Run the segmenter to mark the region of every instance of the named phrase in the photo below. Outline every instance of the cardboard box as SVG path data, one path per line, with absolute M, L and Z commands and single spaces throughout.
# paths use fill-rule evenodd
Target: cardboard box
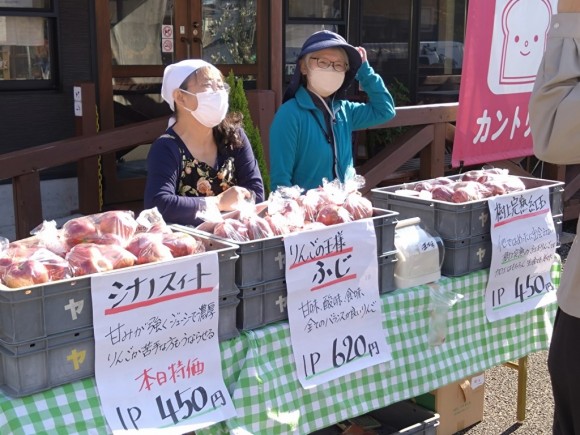
M 439 414 L 440 416 L 440 423 L 437 429 L 437 435 L 451 435 L 476 423 L 483 419 L 485 382 L 484 373 L 479 373 L 466 378 L 439 388 L 429 393 L 420 396 L 414 399 L 418 404 Z

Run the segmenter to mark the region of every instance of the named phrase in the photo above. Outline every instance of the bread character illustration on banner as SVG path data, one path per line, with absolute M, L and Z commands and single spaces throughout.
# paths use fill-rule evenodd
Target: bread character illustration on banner
M 507 94 L 531 92 L 537 71 L 545 48 L 546 38 L 553 9 L 552 0 L 497 0 L 494 21 L 494 26 L 488 76 L 488 85 L 493 94 Z

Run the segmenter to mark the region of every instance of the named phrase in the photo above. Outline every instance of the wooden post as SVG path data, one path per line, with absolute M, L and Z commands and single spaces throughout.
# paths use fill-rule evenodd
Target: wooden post
M 527 386 L 528 372 L 528 357 L 526 356 L 519 358 L 517 362 L 512 361 L 508 361 L 503 364 L 505 366 L 517 370 L 518 376 L 517 399 L 517 407 L 516 414 L 517 422 L 521 424 L 524 422 L 526 413 Z
M 434 124 L 433 142 L 425 148 L 420 151 L 420 179 L 429 179 L 444 176 L 446 129 L 446 122 L 439 122 Z
M 99 156 L 93 156 L 78 161 L 77 166 L 79 211 L 83 214 L 91 214 L 99 212 L 101 208 L 101 201 Z M 94 83 L 81 83 L 74 85 L 75 101 L 76 136 L 91 136 L 97 134 L 97 116 L 96 109 L 95 88 Z M 80 97 L 80 105 L 78 100 Z
M 255 125 L 258 127 L 263 145 L 264 157 L 267 166 L 269 169 L 269 129 L 274 117 L 275 109 L 275 93 L 270 90 L 247 90 L 246 94 L 248 102 L 248 107 Z
M 16 239 L 22 239 L 30 236 L 30 231 L 43 222 L 39 172 L 35 171 L 27 174 L 14 177 L 12 181 L 15 218 Z

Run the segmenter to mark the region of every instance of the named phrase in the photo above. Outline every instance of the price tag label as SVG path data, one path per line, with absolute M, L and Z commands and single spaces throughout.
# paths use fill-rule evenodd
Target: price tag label
M 304 388 L 310 388 L 339 377 L 392 359 L 382 326 L 383 316 L 378 284 L 378 262 L 376 254 L 376 239 L 374 226 L 370 220 L 363 220 L 285 236 L 286 279 L 288 291 L 288 310 L 291 338 L 298 378 Z
M 550 270 L 555 258 L 557 239 L 550 208 L 548 187 L 544 187 L 488 199 L 491 220 L 492 256 L 489 279 L 486 289 L 486 313 L 489 320 L 494 321 L 509 317 L 555 301 L 555 287 L 551 280 Z
M 141 267 L 124 269 L 119 272 L 95 275 L 91 280 L 95 344 L 95 375 L 104 414 L 114 434 L 145 432 L 180 434 L 198 429 L 234 416 L 236 412 L 223 380 L 218 339 L 219 297 L 218 257 L 214 251 L 199 256 L 182 258 Z

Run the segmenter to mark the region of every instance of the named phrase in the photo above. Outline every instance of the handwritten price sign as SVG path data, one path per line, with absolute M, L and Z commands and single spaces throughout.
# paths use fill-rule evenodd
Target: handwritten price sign
M 95 345 L 95 375 L 101 401 L 107 422 L 115 434 L 139 431 L 169 434 L 181 434 L 233 417 L 236 413 L 222 377 L 221 358 L 217 336 L 219 313 L 219 278 L 217 253 L 208 252 L 202 255 L 127 269 L 114 273 L 95 275 L 91 280 Z
M 557 240 L 549 202 L 549 189 L 544 187 L 514 194 L 499 196 L 488 200 L 491 219 L 491 230 L 493 246 L 490 274 L 486 290 L 486 312 L 488 320 L 493 321 L 516 315 L 555 301 L 555 288 L 551 280 L 550 271 L 554 258 Z
M 309 388 L 367 367 L 391 360 L 390 350 L 382 326 L 383 315 L 378 286 L 378 263 L 376 253 L 376 239 L 374 227 L 371 221 L 363 220 L 285 236 L 284 241 L 286 257 L 286 279 L 288 291 L 288 312 L 292 344 L 299 380 L 304 388 Z

